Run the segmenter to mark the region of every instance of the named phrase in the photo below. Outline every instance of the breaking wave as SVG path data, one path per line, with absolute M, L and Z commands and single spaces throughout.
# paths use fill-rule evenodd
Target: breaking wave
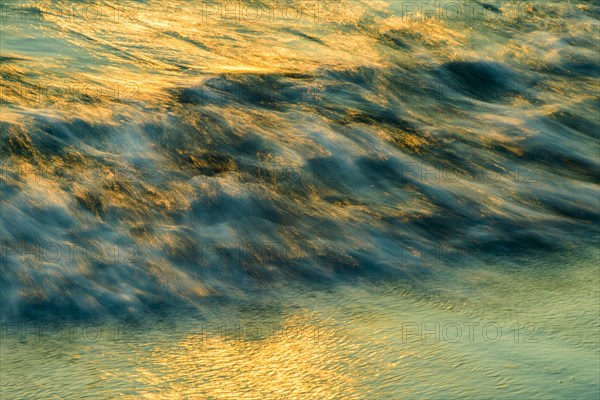
M 108 1 L 95 3 L 95 13 L 84 13 L 76 1 L 68 13 L 52 2 L 28 9 L 13 4 L 4 16 L 1 65 L 2 87 L 1 314 L 5 317 L 132 315 L 164 306 L 194 306 L 212 297 L 238 298 L 257 288 L 294 282 L 334 282 L 351 277 L 419 279 L 437 268 L 493 263 L 518 264 L 537 254 L 590 249 L 598 244 L 599 200 L 599 43 L 597 39 L 600 10 L 598 2 L 473 2 L 473 19 L 443 14 L 456 9 L 439 9 L 437 17 L 401 2 L 320 2 L 308 9 L 306 3 L 284 3 L 296 13 L 294 19 L 268 2 L 239 2 L 237 15 L 224 14 L 218 3 L 138 1 L 116 10 Z

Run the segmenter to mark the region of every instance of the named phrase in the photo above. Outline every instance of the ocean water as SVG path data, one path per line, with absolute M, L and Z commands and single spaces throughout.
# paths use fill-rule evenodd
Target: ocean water
M 0 397 L 4 399 L 97 398 L 450 399 L 592 399 L 600 397 L 600 186 L 600 2 L 596 1 L 156 1 L 1 2 L 0 283 Z

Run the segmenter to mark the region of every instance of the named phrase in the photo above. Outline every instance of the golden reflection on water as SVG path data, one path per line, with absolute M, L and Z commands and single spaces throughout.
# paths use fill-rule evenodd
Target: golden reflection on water
M 216 398 L 220 399 L 303 398 L 328 399 L 339 398 L 354 398 L 358 396 L 354 378 L 344 367 L 344 363 L 335 356 L 340 353 L 336 348 L 345 342 L 339 335 L 334 325 L 313 325 L 293 317 L 278 326 L 250 325 L 219 328 L 188 335 L 173 346 L 161 344 L 149 352 L 149 360 L 134 372 L 146 388 L 162 387 L 160 392 L 151 391 L 141 392 L 141 398 L 148 399 Z

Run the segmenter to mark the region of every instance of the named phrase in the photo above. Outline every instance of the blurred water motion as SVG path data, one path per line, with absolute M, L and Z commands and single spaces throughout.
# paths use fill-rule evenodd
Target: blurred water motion
M 484 398 L 588 398 L 597 392 L 598 315 L 599 129 L 599 5 L 597 1 L 287 1 L 139 1 L 1 2 L 1 45 L 0 314 L 12 338 L 21 323 L 92 323 L 99 320 L 133 321 L 147 328 L 144 339 L 126 348 L 88 343 L 63 352 L 54 341 L 34 348 L 4 340 L 2 390 L 10 398 L 78 398 L 80 392 L 101 398 Z M 512 336 L 515 322 L 537 323 L 543 339 L 538 346 L 459 344 L 447 354 L 448 343 L 406 345 L 389 329 L 405 323 L 448 322 L 455 311 L 462 321 L 495 322 L 507 303 L 521 319 L 502 322 Z M 282 315 L 260 314 L 281 327 L 318 319 L 341 326 L 337 336 L 328 331 L 318 346 L 289 338 L 250 340 L 198 340 L 199 318 L 217 309 L 226 315 L 241 305 L 265 302 L 285 309 Z M 153 329 L 150 321 L 174 315 L 183 322 L 176 335 Z M 404 288 L 407 297 L 362 293 L 383 282 Z M 31 373 L 38 383 L 27 392 L 17 376 Z M 78 376 L 70 383 L 56 376 L 69 370 Z M 551 304 L 556 316 L 547 315 L 535 303 Z M 442 298 L 454 309 L 442 311 L 435 299 Z M 479 309 L 462 303 L 487 298 Z M 378 323 L 368 317 L 390 308 Z M 513 372 L 496 372 L 504 361 Z M 86 368 L 78 369 L 78 357 L 86 358 Z M 566 344 L 560 340 L 573 334 L 578 338 Z M 527 286 L 513 293 L 511 284 Z M 360 325 L 346 314 L 356 312 Z

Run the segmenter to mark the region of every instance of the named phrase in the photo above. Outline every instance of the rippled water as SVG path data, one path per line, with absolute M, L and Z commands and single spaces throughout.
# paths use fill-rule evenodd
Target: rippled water
M 592 399 L 598 395 L 598 271 L 586 259 L 573 264 L 569 270 L 544 268 L 544 263 L 528 264 L 519 270 L 469 268 L 445 273 L 417 288 L 398 282 L 374 285 L 363 280 L 328 288 L 290 287 L 240 303 L 212 303 L 200 315 L 171 309 L 168 317 L 147 319 L 142 323 L 121 321 L 6 324 L 2 345 L 3 398 L 152 398 L 277 399 L 465 398 Z
M 5 2 L 1 3 L 1 236 L 2 398 L 170 398 L 594 398 L 599 391 L 598 244 L 600 160 L 599 51 L 599 1 L 492 1 L 488 2 L 318 1 L 151 2 Z M 101 340 L 75 340 L 75 332 L 96 323 L 104 328 Z M 242 329 L 264 326 L 250 339 L 214 328 L 216 322 Z M 474 322 L 488 325 L 482 341 L 464 336 Z M 441 329 L 431 341 L 421 340 L 420 331 L 439 322 Z M 262 332 L 288 326 L 297 333 L 275 337 Z M 461 342 L 448 337 L 458 323 L 464 331 Z M 499 326 L 503 334 L 497 343 L 486 336 Z M 54 331 L 58 338 L 41 334 L 36 324 Z M 133 333 L 120 338 L 120 323 Z M 538 343 L 522 342 L 532 332 Z

